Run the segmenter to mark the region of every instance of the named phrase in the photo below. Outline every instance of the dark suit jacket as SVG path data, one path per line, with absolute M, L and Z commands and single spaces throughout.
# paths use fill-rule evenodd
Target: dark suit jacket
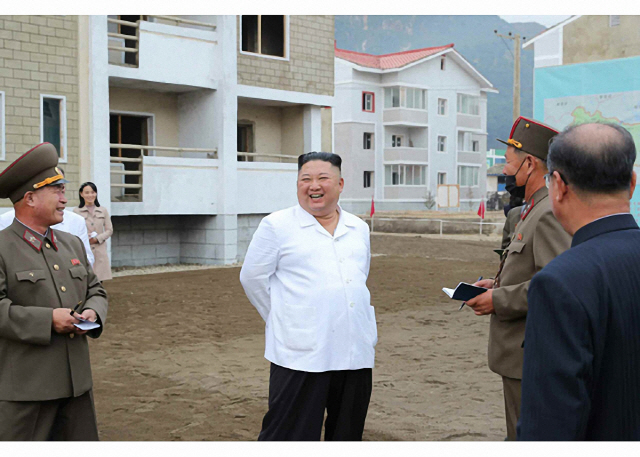
M 518 429 L 518 440 L 640 440 L 640 230 L 630 213 L 599 219 L 578 230 L 574 236 L 571 248 L 552 261 L 532 279 L 528 294 L 529 310 L 526 323 L 521 413 Z

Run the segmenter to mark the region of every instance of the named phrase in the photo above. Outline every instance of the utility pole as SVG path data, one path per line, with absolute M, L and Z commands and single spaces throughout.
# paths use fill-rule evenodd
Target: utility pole
M 520 116 L 520 73 L 521 51 L 520 41 L 521 37 L 518 33 L 514 35 L 510 32 L 506 35 L 498 34 L 497 29 L 493 32 L 499 37 L 509 39 L 514 41 L 514 47 L 515 51 L 514 56 L 514 77 L 513 100 L 513 122 Z

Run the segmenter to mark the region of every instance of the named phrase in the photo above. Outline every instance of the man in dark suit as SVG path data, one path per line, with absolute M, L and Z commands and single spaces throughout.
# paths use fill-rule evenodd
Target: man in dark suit
M 630 213 L 630 199 L 636 186 L 636 175 L 633 168 L 637 152 L 631 135 L 621 126 L 606 124 L 584 124 L 566 129 L 552 140 L 548 158 L 549 173 L 546 177 L 553 213 L 566 231 L 573 236 L 572 247 L 552 261 L 532 279 L 528 294 L 529 310 L 526 324 L 522 389 L 521 417 L 518 426 L 518 440 L 640 440 L 640 269 L 640 229 Z

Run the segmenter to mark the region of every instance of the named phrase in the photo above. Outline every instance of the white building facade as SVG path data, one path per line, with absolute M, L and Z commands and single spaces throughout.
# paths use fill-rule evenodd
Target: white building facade
M 360 214 L 368 213 L 373 197 L 377 210 L 425 210 L 427 201 L 435 201 L 439 184 L 459 184 L 460 210 L 475 209 L 486 194 L 487 106 L 487 92 L 497 92 L 489 82 L 450 45 L 378 56 L 336 49 L 335 70 L 334 149 L 343 159 L 344 190 L 340 202 L 345 209 Z
M 231 264 L 243 259 L 252 235 L 263 216 L 296 203 L 297 155 L 322 148 L 322 112 L 333 106 L 333 16 L 220 16 L 93 16 L 79 17 L 81 167 L 80 181 L 94 181 L 99 189 L 99 200 L 111 213 L 115 231 L 110 246 L 112 266 L 137 266 L 171 263 Z M 331 138 L 324 138 L 324 144 L 331 144 Z

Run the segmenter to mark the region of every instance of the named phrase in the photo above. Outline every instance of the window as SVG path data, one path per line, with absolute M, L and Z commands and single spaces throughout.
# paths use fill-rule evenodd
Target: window
M 55 146 L 61 162 L 66 162 L 67 156 L 66 112 L 66 97 L 62 96 L 48 95 L 41 95 L 40 124 L 40 142 L 49 142 Z
M 445 70 L 445 66 L 446 58 L 443 54 L 443 56 L 441 56 L 440 64 L 440 68 L 443 72 Z
M 610 15 L 609 18 L 609 26 L 612 27 L 619 26 L 620 24 L 620 15 Z
M 479 97 L 472 96 L 464 94 L 457 94 L 457 109 L 458 113 L 464 114 L 479 115 Z
M 385 165 L 385 185 L 390 186 L 402 185 L 413 186 L 426 185 L 426 166 L 418 165 Z
M 443 172 L 439 172 L 437 175 L 437 183 L 438 185 L 442 185 L 446 184 L 446 173 Z
M 427 90 L 422 89 L 399 87 L 390 87 L 385 89 L 385 108 L 394 108 L 401 107 L 414 109 L 427 110 Z
M 472 151 L 475 152 L 479 152 L 480 150 L 480 142 L 476 140 L 473 140 L 472 143 Z
M 0 91 L 0 160 L 5 160 L 6 155 L 5 144 L 5 93 L 2 91 Z
M 363 92 L 362 97 L 362 110 L 366 112 L 375 112 L 375 94 L 372 92 Z
M 363 135 L 363 149 L 373 149 L 373 133 L 367 132 L 366 131 Z
M 443 116 L 447 114 L 447 100 L 445 99 L 440 99 L 439 97 L 438 102 L 438 115 L 443 115 Z
M 286 16 L 282 15 L 241 15 L 241 51 L 269 56 L 288 58 L 286 51 L 287 45 L 286 28 L 287 30 Z
M 458 181 L 460 186 L 471 187 L 477 187 L 478 185 L 479 167 L 465 166 L 460 166 L 458 169 Z
M 400 87 L 393 87 L 391 88 L 385 88 L 385 108 L 391 108 L 400 107 Z
M 437 147 L 437 151 L 440 152 L 446 152 L 446 143 L 447 137 L 445 136 L 438 136 L 437 140 L 438 142 Z
M 426 110 L 426 90 L 411 88 L 406 88 L 406 103 L 403 105 L 408 108 Z
M 370 188 L 372 185 L 373 180 L 373 176 L 374 172 L 372 171 L 364 171 L 364 188 Z
M 403 143 L 403 136 L 401 135 L 392 135 L 392 147 L 401 147 Z

